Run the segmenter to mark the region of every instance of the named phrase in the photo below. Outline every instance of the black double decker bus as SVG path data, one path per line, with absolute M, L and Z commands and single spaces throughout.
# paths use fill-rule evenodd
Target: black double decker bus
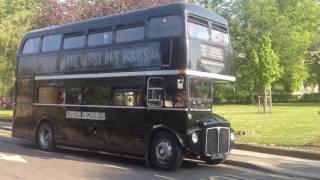
M 155 167 L 167 170 L 174 170 L 180 166 L 184 157 L 203 160 L 211 164 L 219 164 L 225 160 L 234 141 L 234 135 L 229 123 L 224 118 L 212 113 L 212 93 L 215 82 L 233 82 L 236 78 L 231 74 L 232 62 L 232 53 L 228 33 L 227 23 L 225 19 L 213 12 L 192 4 L 178 3 L 130 12 L 118 15 L 103 17 L 30 31 L 24 36 L 18 52 L 16 74 L 16 92 L 13 127 L 13 136 L 35 140 L 41 149 L 51 151 L 57 146 L 68 146 L 140 157 Z

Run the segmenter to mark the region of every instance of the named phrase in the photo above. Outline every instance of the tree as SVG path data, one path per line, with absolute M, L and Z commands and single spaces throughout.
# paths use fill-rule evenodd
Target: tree
M 255 73 L 254 80 L 255 78 L 255 83 L 258 88 L 262 93 L 263 91 L 264 101 L 264 113 L 266 113 L 267 107 L 267 97 L 269 93 L 271 94 L 272 83 L 279 79 L 281 75 L 282 71 L 282 70 L 279 65 L 279 59 L 277 55 L 275 53 L 272 48 L 272 45 L 269 32 L 268 34 L 263 35 L 261 39 L 259 40 L 257 49 L 253 49 L 252 55 L 253 63 L 253 68 Z M 272 98 L 270 96 L 270 102 Z
M 108 1 L 104 0 L 66 0 L 62 1 L 52 0 L 41 0 L 40 7 L 39 16 L 36 21 L 37 27 L 46 27 L 46 26 L 62 24 L 82 20 L 97 17 L 121 13 L 144 8 L 151 7 L 163 4 L 178 2 L 187 2 L 190 0 L 112 0 Z
M 0 24 L 0 96 L 8 95 L 8 92 L 13 89 L 14 81 L 15 64 L 17 48 L 19 44 L 22 37 L 26 31 L 32 27 L 32 21 L 35 14 L 31 9 L 35 9 L 36 1 L 28 0 L 7 0 L 5 1 L 0 1 L 0 15 L 1 19 Z
M 272 83 L 279 79 L 281 76 L 282 70 L 279 65 L 279 59 L 272 48 L 272 42 L 270 38 L 270 34 L 268 33 L 264 35 L 263 35 L 261 39 L 259 40 L 257 44 L 258 44 L 257 49 L 253 49 L 252 55 L 255 77 L 255 83 L 258 88 L 266 95 L 265 91 L 271 89 L 272 85 Z
M 254 86 L 250 73 L 255 73 L 251 70 L 252 56 L 252 50 L 257 48 L 257 42 L 265 34 L 269 31 L 273 50 L 279 58 L 279 63 L 283 70 L 283 72 L 278 82 L 282 85 L 287 93 L 291 93 L 302 85 L 308 76 L 307 50 L 314 38 L 316 30 L 319 26 L 320 9 L 314 0 L 303 0 L 299 1 L 285 0 L 261 0 L 257 1 L 247 0 L 205 0 L 205 6 L 213 5 L 212 9 L 215 9 L 228 19 L 232 43 L 235 55 L 237 80 L 243 86 L 252 87 L 257 91 Z M 244 54 L 245 58 L 239 58 L 237 54 Z
M 309 76 L 307 80 L 306 84 L 310 86 L 316 86 L 316 85 L 320 86 L 320 63 L 319 65 L 320 59 L 320 28 L 319 31 L 310 47 L 309 47 L 308 51 L 308 55 L 309 55 L 306 62 L 307 62 L 309 72 Z
M 245 0 L 241 1 L 234 1 L 231 7 L 232 10 L 228 12 L 229 25 L 229 29 L 231 36 L 231 40 L 234 51 L 235 56 L 234 57 L 236 64 L 237 87 L 238 91 L 249 91 L 250 98 L 252 103 L 254 103 L 254 94 L 261 92 L 261 86 L 258 82 L 264 81 L 256 78 L 258 73 L 262 73 L 262 70 L 260 70 L 255 61 L 256 56 L 257 52 L 261 45 L 259 45 L 260 39 L 264 39 L 264 37 L 268 32 L 272 32 L 272 28 L 278 25 L 279 20 L 277 19 L 278 15 L 277 9 L 276 0 L 268 0 L 252 1 Z M 271 39 L 270 34 L 269 37 Z
M 278 0 L 278 6 L 279 18 L 281 23 L 281 27 L 278 27 L 273 30 L 273 37 L 272 37 L 276 53 L 277 53 L 280 59 L 280 63 L 284 70 L 283 76 L 282 76 L 280 81 L 283 85 L 287 93 L 291 93 L 298 88 L 305 82 L 309 75 L 308 72 L 307 59 L 308 55 L 307 51 L 313 40 L 315 36 L 317 28 L 319 27 L 319 23 L 320 11 L 319 6 L 316 1 L 312 0 L 303 0 L 299 1 L 285 0 Z

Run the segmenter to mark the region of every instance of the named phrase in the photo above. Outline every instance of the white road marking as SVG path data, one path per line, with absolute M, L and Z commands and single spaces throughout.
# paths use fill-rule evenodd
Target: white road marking
M 11 137 L 11 134 L 10 133 L 6 133 L 0 132 L 0 135 L 3 136 L 7 137 Z
M 12 156 L 10 155 L 0 154 L 0 160 L 12 161 L 17 162 L 24 163 L 28 163 L 27 161 L 20 156 L 18 155 L 12 155 Z
M 74 156 L 66 155 L 65 158 L 66 158 L 79 161 L 88 161 L 84 158 L 76 157 Z
M 40 153 L 51 154 L 53 153 L 45 151 L 34 149 L 32 151 Z
M 104 166 L 117 169 L 124 170 L 130 170 L 128 168 L 117 166 L 116 165 L 104 164 Z
M 166 176 L 156 174 L 153 176 L 160 178 L 170 180 L 176 180 L 178 179 Z

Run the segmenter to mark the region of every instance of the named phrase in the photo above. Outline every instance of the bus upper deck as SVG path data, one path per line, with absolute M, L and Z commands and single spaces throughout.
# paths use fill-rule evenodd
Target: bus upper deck
M 177 3 L 148 9 L 140 10 L 119 15 L 102 17 L 78 22 L 36 30 L 27 33 L 22 41 L 19 53 L 17 74 L 17 78 L 30 78 L 35 75 L 41 78 L 60 78 L 56 75 L 101 73 L 145 71 L 153 73 L 158 73 L 177 74 L 181 73 L 193 75 L 204 76 L 219 80 L 234 81 L 235 79 L 231 73 L 232 66 L 231 53 L 231 46 L 229 42 L 227 23 L 222 17 L 210 11 L 197 6 L 189 4 Z

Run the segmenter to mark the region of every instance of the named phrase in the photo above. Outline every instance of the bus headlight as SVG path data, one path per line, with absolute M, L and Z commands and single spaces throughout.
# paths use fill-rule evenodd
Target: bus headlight
M 235 136 L 234 132 L 231 132 L 230 135 L 230 139 L 233 143 L 235 140 Z
M 197 143 L 199 139 L 198 138 L 198 134 L 195 132 L 194 131 L 191 135 L 192 142 L 195 144 Z

